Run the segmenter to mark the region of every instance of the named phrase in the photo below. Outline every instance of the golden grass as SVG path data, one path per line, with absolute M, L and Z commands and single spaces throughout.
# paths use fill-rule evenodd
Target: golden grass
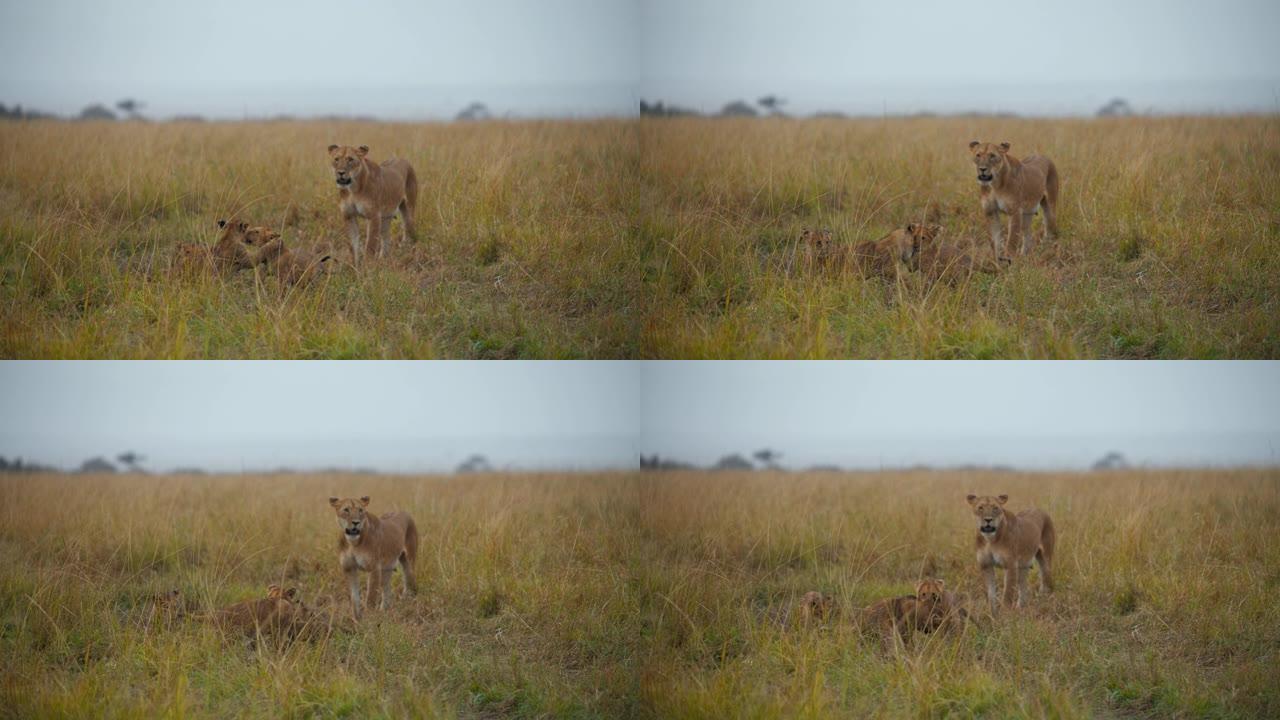
M 0 309 L 0 355 L 7 357 L 222 358 L 361 358 L 404 357 L 507 358 L 617 357 L 634 355 L 638 333 L 633 305 L 639 294 L 634 248 L 624 242 L 634 190 L 628 188 L 637 149 L 634 124 L 619 121 L 481 123 L 477 124 L 289 123 L 181 124 L 25 122 L 0 124 Z M 229 280 L 172 277 L 167 270 L 177 242 L 214 240 L 216 220 L 236 213 L 283 230 L 289 243 L 333 241 L 350 257 L 325 149 L 331 142 L 369 145 L 376 160 L 396 154 L 412 160 L 419 179 L 418 242 L 362 273 L 346 267 L 323 285 L 279 298 L 274 280 L 243 273 Z
M 658 302 L 645 320 L 642 349 L 646 357 L 885 358 L 1247 358 L 1280 356 L 1280 117 L 1255 117 L 1065 120 L 966 118 L 855 120 L 648 119 L 641 122 L 641 156 L 647 201 L 637 241 L 654 253 L 646 278 Z M 851 273 L 811 272 L 792 268 L 795 241 L 803 227 L 829 227 L 848 244 L 879 237 L 936 207 L 951 237 L 988 242 L 967 142 L 974 139 L 1012 142 L 1014 154 L 1045 153 L 1057 163 L 1062 179 L 1059 219 L 1063 237 L 998 277 L 979 276 L 953 286 L 866 280 Z
M 1273 471 L 1161 471 L 1063 475 L 971 472 L 834 474 L 684 473 L 414 477 L 306 476 L 172 477 L 0 476 L 0 707 L 13 716 L 104 716 L 747 717 L 1260 717 L 1280 713 L 1274 668 L 1280 659 L 1275 597 L 1280 581 L 1280 473 Z M 965 631 L 888 653 L 841 622 L 809 631 L 784 624 L 786 609 L 808 589 L 830 592 L 848 609 L 908 589 L 927 563 L 961 592 L 978 593 L 966 491 L 1009 492 L 1014 509 L 1036 504 L 1051 513 L 1059 529 L 1058 592 Z M 406 509 L 421 529 L 420 595 L 323 639 L 252 651 L 193 620 L 168 630 L 140 626 L 147 594 L 176 586 L 205 608 L 256 595 L 289 572 L 310 603 L 344 603 L 335 557 L 336 531 L 325 499 L 331 494 L 369 493 L 377 510 Z
M 1260 117 L 1064 120 L 970 118 L 869 120 L 687 119 L 406 124 L 314 122 L 187 124 L 25 122 L 0 125 L 0 357 L 330 358 L 798 357 L 927 358 L 1245 358 L 1280 357 L 1280 118 Z M 952 236 L 985 239 L 966 144 L 972 137 L 1008 139 L 1016 152 L 1044 151 L 1056 161 L 1062 175 L 1061 240 L 999 275 L 928 287 L 914 276 L 902 285 L 849 273 L 808 271 L 792 262 L 802 226 L 830 226 L 845 243 L 874 239 L 935 207 Z M 323 149 L 332 141 L 368 143 L 379 160 L 395 153 L 413 161 L 420 179 L 419 242 L 360 272 L 345 267 L 325 284 L 279 298 L 272 280 L 244 273 L 230 280 L 172 277 L 166 269 L 178 241 L 212 240 L 215 219 L 239 211 L 256 221 L 282 226 L 289 242 L 345 242 Z

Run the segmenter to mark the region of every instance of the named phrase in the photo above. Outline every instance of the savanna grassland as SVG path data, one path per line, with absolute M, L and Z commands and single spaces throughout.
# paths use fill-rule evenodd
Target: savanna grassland
M 0 619 L 1 715 L 9 717 L 623 717 L 637 714 L 640 606 L 634 586 L 638 530 L 624 480 L 616 476 L 554 475 L 438 477 L 284 476 L 186 477 L 33 476 L 0 476 Z M 393 603 L 386 612 L 368 608 L 360 624 L 337 625 L 332 633 L 279 648 L 265 642 L 252 649 L 192 617 L 169 628 L 146 625 L 149 595 L 176 587 L 195 604 L 193 613 L 264 595 L 268 583 L 297 586 L 308 606 L 340 612 L 350 608 L 336 558 L 340 532 L 326 498 L 370 494 L 372 511 L 407 510 L 415 519 L 422 539 L 416 566 L 420 595 Z
M 404 124 L 363 122 L 165 123 L 16 122 L 0 126 L 0 356 L 32 358 L 737 358 L 1275 358 L 1280 348 L 1280 118 L 1258 117 L 1033 120 L 1006 118 L 838 119 L 671 119 Z M 900 281 L 797 262 L 797 238 L 804 227 L 829 227 L 842 245 L 874 239 L 915 219 L 940 222 L 951 240 L 988 242 L 966 144 L 973 138 L 1010 141 L 1015 154 L 1048 153 L 1062 173 L 1061 237 L 1001 273 L 930 284 L 913 274 Z M 330 142 L 368 144 L 376 161 L 397 155 L 411 160 L 420 182 L 417 242 L 357 271 L 351 264 L 325 149 Z M 214 241 L 217 219 L 234 215 L 281 230 L 291 247 L 331 244 L 340 260 L 339 269 L 319 285 L 282 294 L 261 269 L 227 278 L 175 276 L 169 269 L 179 241 Z
M 1280 584 L 1280 472 L 1151 471 L 1053 475 L 992 472 L 925 472 L 785 475 L 761 473 L 663 475 L 646 486 L 643 523 L 656 542 L 642 587 L 660 616 L 653 629 L 642 692 L 658 717 L 861 717 L 1198 717 L 1231 718 L 1274 717 L 1280 710 L 1275 668 L 1280 660 L 1276 591 Z M 886 650 L 842 620 L 810 630 L 785 623 L 789 606 L 808 589 L 831 593 L 845 610 L 911 591 L 922 570 L 931 571 L 961 593 L 986 601 L 973 555 L 975 527 L 965 495 L 1009 493 L 1009 510 L 1039 507 L 1051 514 L 1059 533 L 1054 568 L 1057 591 L 1048 597 L 1035 593 L 1027 608 L 984 617 L 958 635 L 933 635 L 902 649 Z
M 636 246 L 624 242 L 631 222 L 637 144 L 634 122 L 500 122 L 469 124 L 398 124 L 363 122 L 188 123 L 80 123 L 32 121 L 0 125 L 0 356 L 28 358 L 606 358 L 637 355 L 640 290 Z M 419 242 L 390 249 L 387 258 L 357 272 L 353 267 L 326 148 L 331 143 L 370 146 L 373 160 L 406 157 L 415 167 L 420 187 L 416 220 Z M 176 277 L 169 271 L 178 242 L 214 242 L 217 220 L 233 216 L 278 229 L 293 248 L 331 242 L 343 266 L 322 284 L 280 296 L 275 279 L 250 271 L 230 277 Z
M 1262 717 L 1280 712 L 1274 669 L 1280 659 L 1275 597 L 1280 581 L 1280 474 L 1271 470 L 1124 472 L 1062 475 L 980 472 L 820 473 L 672 473 L 431 477 L 293 476 L 188 477 L 11 475 L 0 478 L 0 706 L 11 716 L 210 717 L 1001 717 Z M 1041 506 L 1057 523 L 1056 593 L 949 634 L 887 649 L 840 618 L 825 626 L 801 627 L 790 614 L 796 599 L 811 588 L 833 594 L 845 610 L 909 590 L 926 567 L 963 594 L 979 596 L 968 492 L 1008 492 L 1012 509 Z M 374 510 L 407 509 L 420 528 L 419 594 L 324 635 L 280 647 L 226 638 L 194 616 L 168 627 L 145 625 L 148 596 L 177 587 L 201 610 L 260 595 L 271 581 L 297 585 L 308 604 L 337 612 L 347 607 L 335 555 L 338 534 L 326 496 L 370 493 Z
M 649 358 L 1272 358 L 1280 356 L 1280 116 L 1039 120 L 989 117 L 858 120 L 824 119 L 647 119 L 641 123 L 641 155 L 646 197 L 636 239 L 651 257 L 645 284 L 661 300 L 645 318 L 642 348 Z M 998 275 L 930 285 L 913 276 L 903 283 L 808 267 L 796 261 L 796 239 L 804 227 L 829 227 L 844 244 L 873 240 L 912 221 L 939 222 L 952 240 L 990 242 L 967 144 L 973 139 L 1011 143 L 1014 157 L 1040 152 L 1055 160 L 1062 179 L 1059 218 L 1062 237 Z

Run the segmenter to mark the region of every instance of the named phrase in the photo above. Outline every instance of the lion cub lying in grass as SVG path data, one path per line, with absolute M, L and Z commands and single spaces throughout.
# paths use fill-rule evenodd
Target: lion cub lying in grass
M 911 223 L 894 230 L 878 240 L 863 242 L 851 247 L 837 242 L 829 229 L 803 229 L 799 241 L 810 266 L 854 266 L 866 276 L 896 277 L 900 272 L 919 272 L 932 281 L 943 280 L 951 282 L 976 272 L 993 273 L 1002 269 L 999 261 L 985 256 L 970 243 L 966 245 L 943 237 L 944 227 L 936 224 Z
M 296 639 L 310 620 L 310 611 L 303 605 L 296 588 L 283 589 L 278 585 L 271 584 L 265 598 L 245 600 L 220 609 L 210 616 L 211 622 L 226 633 L 241 635 L 249 638 L 266 637 Z
M 277 233 L 272 236 L 261 236 L 245 242 L 251 247 L 256 248 L 255 261 L 274 272 L 282 288 L 308 284 L 317 277 L 329 271 L 332 266 L 332 255 L 324 249 L 302 250 L 292 250 L 286 247 L 284 240 Z
M 914 594 L 884 599 L 864 608 L 858 616 L 858 625 L 864 632 L 878 635 L 887 646 L 893 645 L 896 637 L 908 642 L 916 633 L 929 633 L 953 628 L 962 625 L 968 614 L 954 594 L 944 590 L 944 581 L 936 579 L 925 579 L 918 583 Z
M 217 225 L 222 231 L 213 245 L 190 242 L 179 243 L 174 258 L 173 269 L 175 273 L 190 274 L 211 272 L 225 275 L 252 268 L 261 262 L 252 247 L 261 245 L 279 237 L 278 233 L 264 226 L 251 226 L 248 222 L 234 219 L 228 220 L 218 220 Z

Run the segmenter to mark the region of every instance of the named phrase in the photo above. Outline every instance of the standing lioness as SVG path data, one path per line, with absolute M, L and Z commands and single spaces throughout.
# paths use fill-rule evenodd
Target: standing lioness
M 1051 240 L 1057 236 L 1056 212 L 1059 184 L 1057 169 L 1051 160 L 1043 156 L 1033 155 L 1021 160 L 1009 154 L 1010 144 L 1006 142 L 997 144 L 974 141 L 968 143 L 981 188 L 982 209 L 988 219 L 992 242 L 997 259 L 1004 258 L 1005 243 L 1000 213 L 1009 214 L 1009 236 L 1016 242 L 1020 241 L 1020 254 L 1027 254 L 1034 244 L 1031 228 L 1033 218 L 1039 208 L 1043 208 L 1046 238 Z
M 401 241 L 415 236 L 414 217 L 418 188 L 415 172 L 407 160 L 401 158 L 391 159 L 378 164 L 368 158 L 369 146 L 350 147 L 333 144 L 328 147 L 336 183 L 339 188 L 339 207 L 348 226 L 352 246 L 353 262 L 360 262 L 360 237 L 358 216 L 369 220 L 365 250 L 369 256 L 382 256 L 383 236 L 389 235 L 391 218 L 398 212 L 402 222 Z
M 1039 509 L 1027 509 L 1015 515 L 1003 509 L 1009 496 L 978 496 L 970 494 L 967 498 L 977 522 L 976 556 L 986 584 L 988 598 L 993 615 L 997 609 L 995 568 L 1005 568 L 1004 603 L 1012 605 L 1014 589 L 1016 583 L 1016 607 L 1025 605 L 1027 590 L 1027 576 L 1034 560 L 1039 566 L 1042 591 L 1051 592 L 1053 588 L 1051 568 L 1056 538 L 1054 527 L 1048 515 Z
M 398 562 L 404 573 L 404 594 L 417 594 L 414 566 L 418 544 L 418 534 L 413 520 L 406 512 L 391 512 L 378 517 L 366 511 L 371 498 L 364 496 L 358 499 L 329 498 L 330 505 L 334 508 L 338 523 L 343 532 L 339 542 L 339 557 L 340 565 L 346 576 L 353 607 L 353 615 L 358 620 L 361 614 L 358 571 L 369 571 L 368 592 L 371 601 L 375 595 L 379 595 L 379 608 L 385 610 L 390 589 L 391 577 Z

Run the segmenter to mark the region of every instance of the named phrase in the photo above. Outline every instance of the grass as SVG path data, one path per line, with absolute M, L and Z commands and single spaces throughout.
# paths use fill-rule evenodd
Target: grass
M 983 118 L 852 120 L 752 120 L 654 119 L 641 122 L 641 157 L 648 207 L 660 209 L 643 215 L 638 241 L 652 252 L 647 280 L 658 301 L 644 323 L 644 355 L 667 358 L 1275 358 L 1280 351 L 1280 117 L 1253 117 L 1066 120 Z M 795 241 L 803 227 L 828 227 L 847 243 L 877 238 L 911 221 L 938 220 L 951 237 L 989 243 L 967 144 L 972 139 L 1012 142 L 1014 156 L 1045 153 L 1056 162 L 1063 180 L 1059 217 L 1062 239 L 1017 262 L 1006 274 L 929 287 L 914 277 L 902 284 L 845 273 L 792 270 Z
M 0 356 L 31 358 L 784 358 L 1275 358 L 1280 349 L 1280 117 L 1063 120 L 984 118 L 845 120 L 670 119 L 419 124 L 306 122 L 199 124 L 21 122 L 0 124 Z M 847 273 L 796 271 L 794 242 L 803 226 L 830 226 L 845 243 L 866 240 L 932 212 L 954 237 L 986 238 L 965 144 L 974 137 L 1012 141 L 1015 153 L 1044 152 L 1056 160 L 1062 176 L 1061 239 L 1000 275 L 929 287 L 914 277 L 901 284 Z M 166 270 L 178 241 L 213 240 L 215 220 L 235 212 L 284 230 L 287 240 L 345 242 L 324 149 L 331 142 L 365 143 L 379 160 L 396 153 L 413 161 L 420 179 L 419 242 L 360 272 L 346 266 L 321 286 L 279 297 L 270 281 L 246 272 L 229 280 L 173 277 Z
M 684 473 L 424 477 L 296 476 L 170 477 L 37 475 L 0 477 L 0 702 L 7 716 L 210 717 L 1119 717 L 1260 717 L 1280 713 L 1274 670 L 1280 651 L 1274 597 L 1280 581 L 1280 475 L 1275 471 L 1151 471 L 1061 475 L 962 472 L 846 474 Z M 1058 592 L 965 631 L 889 652 L 843 623 L 807 630 L 784 624 L 787 607 L 809 588 L 833 593 L 845 608 L 907 590 L 926 564 L 963 593 L 979 592 L 965 492 L 1008 492 L 1015 509 L 1035 504 L 1051 513 L 1059 529 Z M 337 533 L 325 497 L 334 494 L 370 493 L 375 510 L 404 509 L 414 514 L 422 535 L 418 596 L 327 637 L 282 648 L 245 649 L 193 619 L 168 629 L 141 626 L 147 594 L 176 586 L 207 608 L 254 596 L 268 583 L 288 579 L 312 603 L 341 603 L 342 581 L 333 556 Z
M 610 358 L 636 355 L 637 260 L 628 244 L 630 177 L 619 171 L 635 164 L 635 126 L 620 121 L 475 124 L 289 123 L 182 124 L 25 122 L 0 124 L 0 356 L 46 358 Z M 398 155 L 412 160 L 420 182 L 417 243 L 360 272 L 346 266 L 324 284 L 280 298 L 273 281 L 245 272 L 230 279 L 173 277 L 167 269 L 179 241 L 214 241 L 217 219 L 236 214 L 283 230 L 289 242 L 333 241 L 350 260 L 325 148 L 332 142 L 369 145 L 376 160 Z

